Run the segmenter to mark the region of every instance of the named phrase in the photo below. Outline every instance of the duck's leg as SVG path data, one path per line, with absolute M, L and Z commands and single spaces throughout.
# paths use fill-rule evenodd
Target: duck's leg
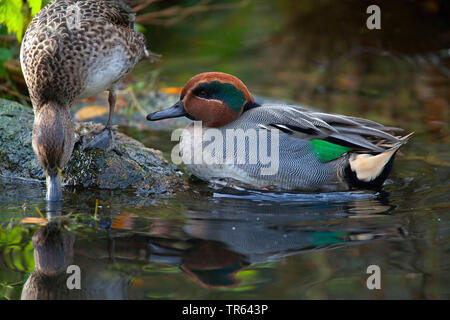
M 108 98 L 109 106 L 109 113 L 107 122 L 103 131 L 102 131 L 91 141 L 84 146 L 84 150 L 96 149 L 100 149 L 106 151 L 111 151 L 114 147 L 114 137 L 112 129 L 112 115 L 113 115 L 116 102 L 116 96 L 115 89 L 110 89 Z
M 116 101 L 116 93 L 114 89 L 113 89 L 109 91 L 108 101 L 109 105 L 109 113 L 107 122 L 105 128 L 106 129 L 112 130 L 112 115 L 114 112 Z

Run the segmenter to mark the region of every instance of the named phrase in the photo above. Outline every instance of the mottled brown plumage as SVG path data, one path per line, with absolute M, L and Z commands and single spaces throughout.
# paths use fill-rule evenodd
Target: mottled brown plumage
M 50 176 L 54 175 L 58 168 L 63 168 L 71 156 L 74 143 L 74 134 L 70 114 L 70 107 L 75 99 L 94 95 L 105 90 L 109 90 L 110 115 L 106 128 L 106 134 L 99 138 L 108 139 L 110 143 L 100 142 L 89 143 L 91 148 L 99 147 L 107 150 L 113 147 L 113 139 L 110 127 L 115 101 L 115 87 L 134 67 L 142 58 L 150 58 L 151 53 L 147 50 L 144 36 L 137 31 L 133 30 L 134 14 L 129 6 L 125 2 L 118 0 L 54 0 L 36 15 L 26 31 L 21 48 L 21 64 L 33 106 L 35 115 L 33 134 L 33 148 L 41 164 Z M 51 197 L 48 190 L 47 199 Z

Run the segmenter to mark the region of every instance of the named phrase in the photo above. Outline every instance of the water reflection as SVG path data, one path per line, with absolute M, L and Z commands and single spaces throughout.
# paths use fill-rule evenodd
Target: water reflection
M 38 229 L 32 237 L 34 252 L 35 267 L 29 276 L 23 287 L 21 299 L 26 300 L 84 299 L 127 299 L 127 283 L 126 278 L 112 272 L 108 278 L 103 279 L 104 271 L 108 269 L 108 264 L 100 260 L 93 263 L 85 259 L 82 248 L 81 253 L 74 247 L 76 237 L 75 233 L 70 231 L 66 226 L 71 221 L 64 219 L 60 203 L 47 202 L 47 217 L 49 222 Z M 76 276 L 74 271 L 68 268 L 73 265 L 80 267 L 80 289 L 68 285 L 73 282 L 69 277 Z M 108 244 L 105 249 L 105 254 L 109 255 L 109 261 L 114 263 L 114 239 L 108 237 Z
M 24 300 L 64 299 L 71 294 L 66 285 L 67 277 L 66 271 L 68 266 L 72 264 L 73 258 L 73 246 L 75 239 L 74 234 L 64 229 L 60 223 L 55 221 L 51 221 L 47 225 L 43 226 L 34 234 L 32 239 L 34 250 L 35 267 L 24 285 L 21 298 Z
M 179 216 L 164 217 L 155 213 L 159 210 L 165 210 L 167 203 L 157 204 L 152 216 L 146 207 L 118 214 L 107 207 L 96 222 L 88 218 L 81 220 L 83 227 L 76 232 L 70 231 L 70 224 L 75 221 L 63 217 L 62 207 L 53 205 L 47 206 L 48 223 L 37 230 L 33 236 L 35 267 L 23 287 L 22 299 L 130 299 L 147 297 L 163 289 L 150 280 L 155 273 L 181 273 L 199 287 L 213 289 L 244 289 L 249 284 L 245 276 L 253 268 L 282 260 L 287 257 L 322 251 L 326 251 L 368 243 L 382 239 L 402 239 L 404 232 L 402 222 L 378 223 L 378 219 L 369 219 L 387 215 L 392 208 L 385 194 L 347 193 L 341 201 L 332 201 L 334 194 L 286 194 L 278 199 L 269 193 L 247 192 L 246 197 L 238 198 L 239 192 L 225 193 L 221 190 L 210 190 L 207 199 L 199 202 L 194 194 L 180 199 Z M 81 272 L 81 289 L 67 289 L 67 280 L 70 275 L 66 271 L 70 264 L 79 265 Z M 95 228 L 95 233 L 87 232 L 86 228 Z

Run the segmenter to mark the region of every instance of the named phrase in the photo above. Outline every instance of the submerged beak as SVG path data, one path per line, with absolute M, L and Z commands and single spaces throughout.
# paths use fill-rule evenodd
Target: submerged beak
M 62 172 L 60 168 L 57 168 L 57 170 L 53 170 L 50 172 L 46 171 L 46 178 L 47 192 L 46 199 L 49 201 L 61 201 L 63 197 L 62 196 Z
M 153 121 L 171 118 L 181 117 L 184 116 L 188 116 L 188 114 L 185 110 L 184 108 L 183 101 L 179 100 L 176 104 L 169 108 L 168 109 L 149 114 L 147 117 L 147 120 Z

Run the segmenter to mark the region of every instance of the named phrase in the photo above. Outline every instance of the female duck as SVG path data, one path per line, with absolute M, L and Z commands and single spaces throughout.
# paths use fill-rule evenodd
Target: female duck
M 104 131 L 86 145 L 85 149 L 99 148 L 106 151 L 113 148 L 114 142 L 111 126 L 111 117 L 114 110 L 116 98 L 115 91 L 117 85 L 134 67 L 142 58 L 149 58 L 151 53 L 147 50 L 144 36 L 133 29 L 134 13 L 126 3 L 120 0 L 79 1 L 75 0 L 55 0 L 39 12 L 30 23 L 23 40 L 21 48 L 21 64 L 33 106 L 35 116 L 32 139 L 33 149 L 47 176 L 47 200 L 58 201 L 62 199 L 61 180 L 61 171 L 70 158 L 74 145 L 74 131 L 70 113 L 70 107 L 75 99 L 92 96 L 105 90 L 109 90 L 109 117 Z
M 391 170 L 396 151 L 407 141 L 408 136 L 400 138 L 390 134 L 402 129 L 386 127 L 370 120 L 346 116 L 316 112 L 301 107 L 285 105 L 257 105 L 244 84 L 234 76 L 217 72 L 209 72 L 197 75 L 189 80 L 182 91 L 180 100 L 171 108 L 148 115 L 147 119 L 152 121 L 183 116 L 201 121 L 201 127 L 192 122 L 181 134 L 180 153 L 185 164 L 194 175 L 206 180 L 223 180 L 255 187 L 310 191 L 342 191 L 354 188 L 376 188 L 381 186 Z

